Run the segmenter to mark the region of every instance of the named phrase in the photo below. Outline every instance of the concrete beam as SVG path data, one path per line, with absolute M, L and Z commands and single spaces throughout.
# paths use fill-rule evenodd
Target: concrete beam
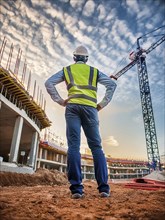
M 40 129 L 35 123 L 32 119 L 30 119 L 24 110 L 25 109 L 19 109 L 16 105 L 12 103 L 1 94 L 0 95 L 0 100 L 2 103 L 3 105 L 3 103 L 7 106 L 8 106 L 9 109 L 11 109 L 19 115 L 23 117 L 25 121 L 26 120 L 29 124 L 29 125 L 35 129 L 38 133 L 40 133 Z

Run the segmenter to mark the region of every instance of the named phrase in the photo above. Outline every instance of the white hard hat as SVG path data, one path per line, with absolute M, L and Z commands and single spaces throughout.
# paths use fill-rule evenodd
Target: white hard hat
M 88 56 L 88 52 L 87 49 L 83 46 L 78 46 L 74 52 L 73 51 L 73 55 L 77 55 Z

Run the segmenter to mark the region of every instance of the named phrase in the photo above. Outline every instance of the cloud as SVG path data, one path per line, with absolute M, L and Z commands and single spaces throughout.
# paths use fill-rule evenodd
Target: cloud
M 86 16 L 92 16 L 92 15 L 94 12 L 95 7 L 95 3 L 91 0 L 92 1 L 87 1 L 83 9 L 83 15 Z
M 103 140 L 103 143 L 112 147 L 118 147 L 119 145 L 118 141 L 113 137 L 115 136 L 111 136 L 107 137 L 107 138 Z
M 96 67 L 101 71 L 108 75 L 119 71 L 131 61 L 128 58 L 130 52 L 136 51 L 136 39 L 144 34 L 165 23 L 164 18 L 164 7 L 161 5 L 163 1 L 145 0 L 94 1 L 62 0 L 57 1 L 47 0 L 38 1 L 33 0 L 29 1 L 0 1 L 1 13 L 0 27 L 1 29 L 1 41 L 5 35 L 8 40 L 8 44 L 14 42 L 14 58 L 20 46 L 23 52 L 22 59 L 27 58 L 28 67 L 32 72 L 33 75 L 37 74 L 44 81 L 51 75 L 73 62 L 72 54 L 76 46 L 83 43 L 88 49 L 90 54 L 88 64 Z M 118 79 L 117 86 L 111 107 L 114 110 L 112 115 L 122 117 L 129 112 L 134 121 L 138 122 L 137 112 L 140 108 L 141 103 L 140 98 L 137 67 L 135 66 Z M 158 114 L 160 105 L 163 109 L 164 95 L 164 80 L 162 75 L 164 66 L 164 42 L 151 53 L 147 55 L 146 59 L 152 98 L 155 112 Z M 157 39 L 150 36 L 146 42 L 140 42 L 142 47 L 147 48 Z M 57 89 L 62 96 L 66 97 L 65 85 L 60 84 Z M 103 98 L 105 89 L 99 85 L 99 99 Z M 104 110 L 105 117 L 111 115 L 108 108 Z M 135 112 L 135 118 L 131 115 Z M 162 118 L 162 112 L 159 117 Z
M 99 12 L 98 20 L 99 18 L 99 20 L 103 20 L 105 18 L 106 14 L 106 8 L 102 5 L 100 4 L 97 9 Z
M 133 117 L 133 121 L 138 124 L 140 124 L 140 125 L 144 123 L 143 121 L 142 114 L 139 113 L 138 115 L 134 115 Z
M 70 3 L 73 8 L 79 10 L 77 11 L 81 10 L 80 11 L 82 10 L 82 6 L 83 2 L 81 1 L 79 1 L 71 0 Z
M 140 10 L 139 5 L 137 1 L 138 0 L 131 1 L 133 0 L 126 0 L 126 7 L 129 14 L 134 15 L 138 14 Z

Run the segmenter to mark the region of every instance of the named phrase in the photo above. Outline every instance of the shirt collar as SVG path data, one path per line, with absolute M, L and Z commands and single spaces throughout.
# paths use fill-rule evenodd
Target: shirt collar
M 76 64 L 84 64 L 84 62 L 82 61 L 77 61 Z

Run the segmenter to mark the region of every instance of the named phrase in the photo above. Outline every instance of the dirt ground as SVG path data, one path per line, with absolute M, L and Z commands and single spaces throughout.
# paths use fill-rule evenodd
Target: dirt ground
M 31 175 L 30 174 L 0 173 L 0 219 L 3 220 L 96 220 L 120 220 L 124 219 L 139 220 L 155 220 L 153 219 L 161 220 L 165 219 L 165 190 L 152 191 L 126 188 L 124 184 L 120 184 L 110 183 L 111 187 L 111 197 L 107 198 L 99 198 L 96 181 L 84 181 L 85 192 L 85 196 L 83 199 L 75 200 L 70 197 L 69 185 L 66 178 L 65 174 L 59 173 L 58 171 L 38 170 L 35 174 Z

